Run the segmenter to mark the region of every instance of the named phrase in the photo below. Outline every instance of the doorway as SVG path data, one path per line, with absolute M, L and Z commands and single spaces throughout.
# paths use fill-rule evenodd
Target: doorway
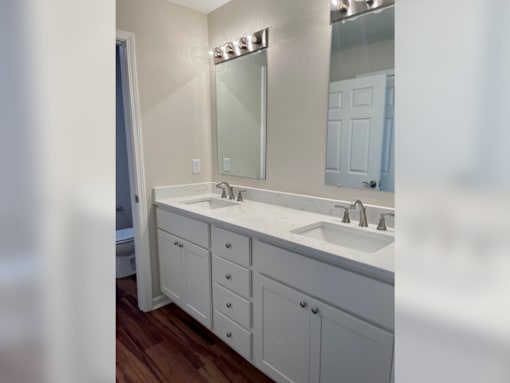
M 141 311 L 150 311 L 153 307 L 152 283 L 148 226 L 148 203 L 146 190 L 141 129 L 141 121 L 139 108 L 135 53 L 135 42 L 133 33 L 121 31 L 116 32 L 116 55 L 119 59 L 117 79 L 120 83 L 118 87 L 121 91 L 118 97 L 122 107 L 122 117 L 124 121 L 125 144 L 127 163 L 127 176 L 124 176 L 123 185 L 129 189 L 120 194 L 125 201 L 128 194 L 129 201 L 120 206 L 122 210 L 116 213 L 119 224 L 128 224 L 129 210 L 131 211 L 135 256 L 138 306 Z

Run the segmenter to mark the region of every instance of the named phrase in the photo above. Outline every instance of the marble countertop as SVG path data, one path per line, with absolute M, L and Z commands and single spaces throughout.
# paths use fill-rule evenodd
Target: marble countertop
M 360 252 L 323 241 L 306 237 L 291 231 L 295 229 L 318 222 L 326 222 L 358 228 L 357 222 L 353 221 L 349 224 L 341 224 L 341 218 L 264 203 L 246 200 L 235 205 L 216 209 L 207 209 L 191 204 L 185 204 L 186 201 L 210 198 L 219 198 L 218 194 L 210 194 L 205 194 L 173 198 L 155 198 L 155 205 L 165 210 L 172 211 L 238 232 L 280 247 L 332 264 L 393 284 L 394 280 L 394 242 L 378 251 L 371 253 Z M 366 228 L 359 228 L 359 230 L 380 233 L 373 224 Z M 389 228 L 384 234 L 394 236 L 394 231 Z

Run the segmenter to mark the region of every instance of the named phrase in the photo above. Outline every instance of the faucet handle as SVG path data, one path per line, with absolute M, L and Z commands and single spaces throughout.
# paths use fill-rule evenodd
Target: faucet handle
M 349 211 L 350 207 L 348 207 L 340 205 L 334 205 L 335 208 L 343 208 L 344 210 L 343 218 L 342 219 L 342 223 L 350 223 Z
M 240 202 L 244 201 L 243 200 L 242 193 L 247 191 L 245 190 L 239 190 L 238 193 L 237 201 Z
M 219 182 L 216 184 L 216 188 L 221 188 L 222 190 L 221 198 L 224 199 L 228 196 L 226 196 L 225 186 Z
M 234 188 L 235 187 L 231 186 L 229 188 L 229 200 L 235 200 L 235 193 Z
M 377 229 L 378 230 L 386 231 L 387 229 L 385 220 L 385 216 L 390 216 L 394 217 L 396 215 L 393 213 L 381 213 L 380 215 L 380 219 L 378 224 Z

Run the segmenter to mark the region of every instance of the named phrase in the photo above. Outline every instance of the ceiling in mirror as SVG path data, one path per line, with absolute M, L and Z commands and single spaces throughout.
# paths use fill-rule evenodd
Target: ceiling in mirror
M 207 14 L 226 4 L 232 0 L 165 0 L 168 2 L 177 4 Z
M 333 34 L 332 39 L 332 51 L 338 51 L 388 40 L 394 40 L 394 11 L 375 13 L 373 17 L 361 17 L 357 20 L 353 20 L 347 21 L 332 29 Z
M 328 116 L 325 183 L 330 185 L 388 191 L 394 191 L 394 136 L 393 132 L 394 108 L 394 7 L 387 7 L 376 12 L 371 12 L 333 24 L 332 30 Z

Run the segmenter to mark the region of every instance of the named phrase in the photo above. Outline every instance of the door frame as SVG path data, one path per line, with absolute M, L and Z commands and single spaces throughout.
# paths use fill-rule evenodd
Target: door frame
M 120 44 L 122 50 L 121 59 L 121 72 L 126 133 L 130 186 L 131 191 L 135 248 L 138 306 L 141 311 L 149 311 L 153 309 L 153 301 L 150 244 L 148 225 L 148 212 L 142 137 L 141 120 L 136 66 L 135 45 L 135 37 L 133 33 L 120 30 L 116 30 L 116 44 Z

